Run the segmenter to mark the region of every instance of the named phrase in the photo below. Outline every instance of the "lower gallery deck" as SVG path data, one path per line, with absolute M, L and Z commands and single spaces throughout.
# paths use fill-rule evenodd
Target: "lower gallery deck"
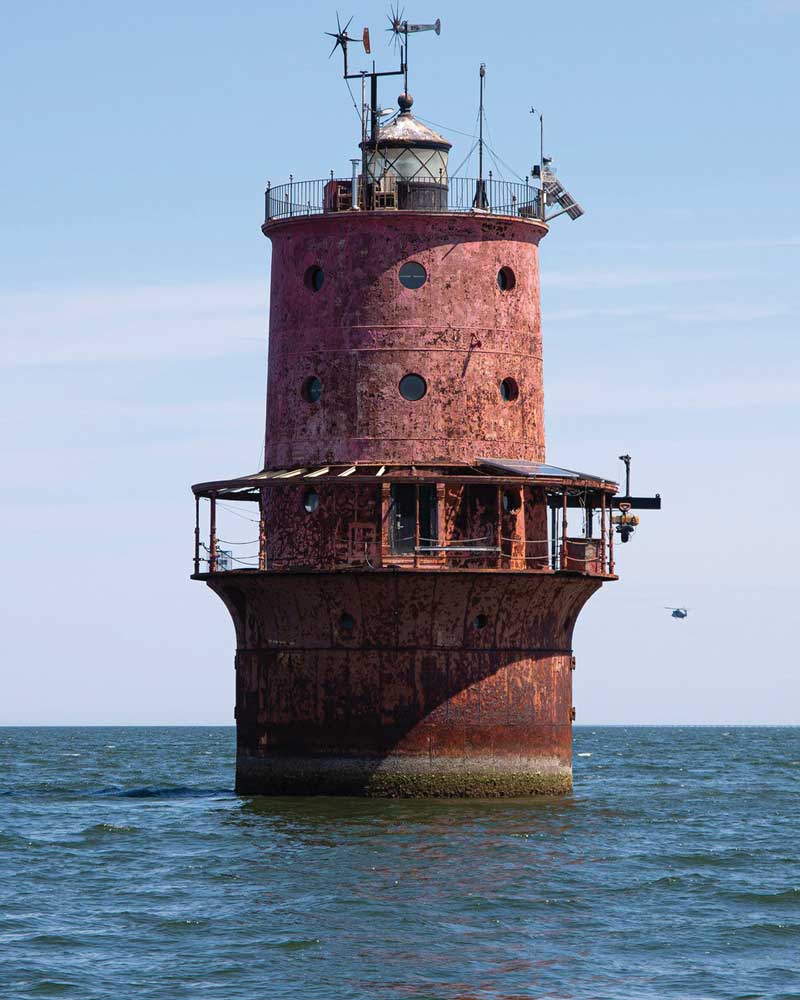
M 590 596 L 613 575 L 612 484 L 427 473 L 366 474 L 364 469 L 271 473 L 268 481 L 238 480 L 195 488 L 209 500 L 208 543 L 202 542 L 199 518 L 196 527 L 195 578 L 203 580 L 223 599 L 236 627 L 237 789 L 255 794 L 347 794 L 393 796 L 477 796 L 563 794 L 571 789 L 572 634 L 577 615 Z M 245 558 L 227 527 L 219 538 L 220 516 L 240 512 L 246 500 L 257 509 L 258 548 Z
M 551 470 L 563 476 L 476 475 L 470 467 L 452 470 L 353 467 L 281 470 L 196 487 L 195 574 L 221 572 L 247 568 L 266 570 L 372 568 L 510 569 L 533 572 L 571 571 L 604 577 L 614 576 L 612 508 L 616 484 L 559 469 Z M 248 550 L 225 546 L 228 535 L 219 535 L 220 510 L 234 513 L 245 504 L 257 507 L 258 536 Z M 202 529 L 200 501 L 208 499 L 208 533 Z

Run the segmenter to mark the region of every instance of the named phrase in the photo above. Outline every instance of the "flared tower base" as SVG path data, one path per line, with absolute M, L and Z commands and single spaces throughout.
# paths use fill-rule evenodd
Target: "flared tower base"
M 572 632 L 578 612 L 603 581 L 576 573 L 530 574 L 460 570 L 406 572 L 356 570 L 344 572 L 232 572 L 204 577 L 229 608 L 237 631 L 237 791 L 248 795 L 352 795 L 393 797 L 476 797 L 560 795 L 571 791 Z

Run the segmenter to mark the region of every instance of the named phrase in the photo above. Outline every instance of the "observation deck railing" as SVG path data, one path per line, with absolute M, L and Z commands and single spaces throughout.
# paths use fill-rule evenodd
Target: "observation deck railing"
M 198 544 L 195 561 L 195 573 L 218 573 L 239 570 L 261 570 L 278 571 L 315 569 L 323 571 L 364 568 L 376 570 L 383 568 L 449 568 L 546 572 L 568 571 L 603 576 L 613 574 L 613 543 L 610 536 L 603 538 L 565 537 L 552 544 L 552 539 L 530 540 L 501 536 L 499 544 L 462 542 L 456 539 L 448 542 L 441 539 L 424 540 L 408 554 L 381 550 L 373 545 L 363 545 L 363 551 L 354 550 L 346 538 L 342 538 L 339 555 L 310 564 L 301 557 L 285 556 L 271 557 L 255 542 L 235 551 L 215 543 L 215 539 Z
M 258 506 L 256 516 L 247 516 L 223 504 L 223 509 L 252 522 L 254 538 L 244 541 L 218 536 L 216 498 L 211 497 L 208 542 L 201 540 L 199 496 L 195 529 L 194 574 L 240 571 L 268 571 L 364 569 L 442 569 L 509 570 L 545 573 L 561 572 L 580 573 L 592 576 L 614 576 L 614 524 L 610 502 L 595 511 L 599 518 L 599 534 L 588 531 L 582 537 L 569 534 L 565 505 L 558 504 L 559 497 L 549 497 L 550 524 L 541 537 L 526 537 L 525 527 L 511 529 L 501 505 L 489 517 L 481 535 L 465 537 L 452 530 L 436 530 L 434 537 L 424 537 L 419 528 L 410 536 L 396 536 L 384 519 L 378 523 L 331 526 L 328 536 L 331 543 L 323 553 L 306 551 L 286 544 L 286 533 L 274 540 L 262 509 Z
M 527 183 L 510 182 L 491 178 L 482 180 L 459 177 L 451 177 L 444 182 L 416 178 L 407 182 L 393 178 L 391 186 L 380 183 L 368 185 L 366 192 L 361 191 L 360 181 L 356 185 L 356 210 L 391 210 L 430 213 L 452 212 L 457 213 L 478 213 L 536 220 L 542 220 L 542 205 L 539 188 Z M 297 181 L 292 178 L 285 184 L 267 187 L 265 194 L 265 224 L 289 218 L 353 211 L 353 180 L 330 177 L 325 179 Z

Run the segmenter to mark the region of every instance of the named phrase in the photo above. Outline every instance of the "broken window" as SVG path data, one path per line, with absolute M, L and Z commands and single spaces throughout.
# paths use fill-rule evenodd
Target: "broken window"
M 419 492 L 419 549 L 430 549 L 438 544 L 438 504 L 435 484 L 392 484 L 391 489 L 390 520 L 389 529 L 391 550 L 393 554 L 414 554 L 417 540 L 417 489 Z

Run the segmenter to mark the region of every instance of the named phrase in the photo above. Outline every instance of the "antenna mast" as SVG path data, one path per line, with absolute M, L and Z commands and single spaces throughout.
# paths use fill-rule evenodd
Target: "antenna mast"
M 368 189 L 367 178 L 368 159 L 367 148 L 367 114 L 366 91 L 366 72 L 362 71 L 361 75 L 362 87 L 362 140 L 361 144 L 362 152 L 362 179 L 360 195 L 361 207 L 367 210 L 367 193 Z
M 546 197 L 543 180 L 544 176 L 544 137 L 543 114 L 540 110 L 539 116 L 540 130 L 540 162 L 539 167 L 541 191 L 541 215 L 543 221 L 545 217 Z
M 484 113 L 484 88 L 486 69 L 485 64 L 481 62 L 479 72 L 480 83 L 479 90 L 479 137 L 478 144 L 479 148 L 478 169 L 479 176 L 476 182 L 476 190 L 472 205 L 474 209 L 486 210 L 489 204 L 483 177 L 483 150 L 484 144 L 483 135 Z
M 483 188 L 483 130 L 484 108 L 484 85 L 486 68 L 484 63 L 481 63 L 479 71 L 480 83 L 479 114 L 479 184 L 482 191 Z

